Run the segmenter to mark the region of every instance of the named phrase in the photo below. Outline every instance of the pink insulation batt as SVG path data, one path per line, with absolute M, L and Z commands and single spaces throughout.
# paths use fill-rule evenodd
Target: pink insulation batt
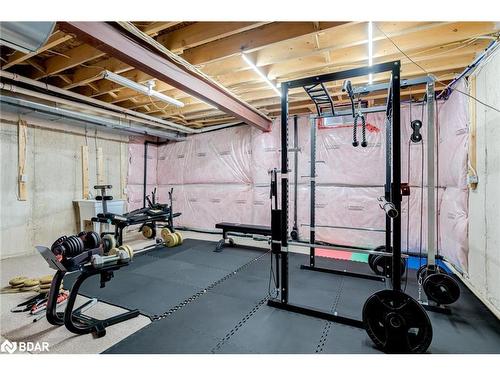
M 280 168 L 280 120 L 275 119 L 271 132 L 264 133 L 248 126 L 241 126 L 190 136 L 183 142 L 173 142 L 160 146 L 149 146 L 147 186 L 148 192 L 157 186 L 160 200 L 166 203 L 168 189 L 174 187 L 174 210 L 183 213 L 176 221 L 176 225 L 200 229 L 213 230 L 216 223 L 223 221 L 270 225 L 269 169 Z M 328 128 L 321 125 L 317 131 L 317 163 L 316 224 L 323 225 L 384 228 L 384 212 L 378 207 L 377 197 L 382 196 L 385 174 L 385 146 L 384 113 L 367 114 L 367 134 L 368 148 L 352 147 L 352 124 Z M 436 145 L 439 153 L 437 203 L 439 214 L 439 251 L 460 268 L 467 270 L 467 223 L 468 218 L 466 173 L 467 166 L 468 118 L 466 98 L 462 95 L 452 95 L 448 101 L 438 101 L 438 134 Z M 418 252 L 427 250 L 426 156 L 427 116 L 421 105 L 403 104 L 401 115 L 402 137 L 402 181 L 411 183 L 411 195 L 402 199 L 402 248 Z M 311 121 L 306 115 L 298 118 L 299 135 L 298 200 L 298 220 L 301 238 L 308 238 L 309 208 L 310 129 Z M 129 145 L 130 159 L 127 191 L 130 210 L 142 206 L 144 149 L 143 141 L 136 140 Z M 383 244 L 384 233 L 322 228 L 317 228 L 317 239 L 347 245 L 376 246 Z M 409 142 L 411 132 L 410 121 L 416 119 L 423 121 L 423 145 Z M 290 152 L 290 217 L 289 226 L 291 229 L 293 214 L 293 153 Z M 293 145 L 293 126 L 290 120 L 289 146 Z M 422 185 L 422 152 L 424 156 L 424 177 Z

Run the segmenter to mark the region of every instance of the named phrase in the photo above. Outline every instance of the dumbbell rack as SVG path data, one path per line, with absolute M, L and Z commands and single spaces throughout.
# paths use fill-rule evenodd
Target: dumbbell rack
M 97 248 L 88 250 L 79 255 L 62 262 L 46 259 L 51 267 L 57 267 L 57 271 L 52 281 L 47 303 L 46 317 L 50 324 L 60 326 L 64 325 L 71 332 L 77 334 L 84 334 L 91 333 L 99 338 L 105 336 L 107 327 L 130 319 L 139 316 L 139 310 L 133 310 L 104 319 L 97 319 L 84 314 L 83 315 L 82 310 L 93 301 L 87 302 L 75 310 L 74 307 L 79 290 L 85 280 L 95 275 L 100 275 L 100 283 L 101 288 L 105 287 L 105 284 L 112 279 L 115 271 L 129 264 L 127 263 L 120 263 L 104 265 L 102 268 L 97 269 L 88 263 L 93 256 L 100 253 L 100 249 Z M 73 272 L 80 272 L 70 292 L 66 307 L 64 312 L 56 312 L 58 294 L 65 275 Z

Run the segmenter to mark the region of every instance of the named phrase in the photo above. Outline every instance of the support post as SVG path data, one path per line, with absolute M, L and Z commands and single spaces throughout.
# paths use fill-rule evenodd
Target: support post
M 280 293 L 281 303 L 288 303 L 288 227 L 288 191 L 289 187 L 288 182 L 288 84 L 285 83 L 281 85 L 281 169 L 281 223 L 282 227 L 281 234 L 281 274 Z
M 97 185 L 101 185 L 105 184 L 104 179 L 104 166 L 103 149 L 99 146 L 96 150 L 97 170 Z
M 427 247 L 427 263 L 428 267 L 434 268 L 436 260 L 435 258 L 436 254 L 436 217 L 435 172 L 435 157 L 434 159 L 436 129 L 435 128 L 435 89 L 434 82 L 429 82 L 426 87 L 427 105 L 427 197 L 428 207 L 427 218 L 428 224 Z
M 477 178 L 476 168 L 477 168 L 477 104 L 476 100 L 469 99 L 469 118 L 470 116 L 469 125 L 469 176 L 477 179 L 469 182 L 469 186 L 471 190 L 476 190 L 478 185 Z M 476 98 L 476 76 L 472 75 L 469 78 L 469 92 L 472 97 Z
M 147 186 L 147 168 L 148 148 L 148 141 L 144 141 L 144 161 L 143 180 L 143 208 L 147 207 L 146 206 Z
M 316 208 L 315 200 L 316 184 L 315 180 L 316 174 L 316 120 L 313 118 L 310 125 L 311 126 L 310 131 L 310 243 L 315 245 L 315 206 Z M 310 256 L 309 263 L 310 267 L 315 267 L 315 248 L 310 246 Z
M 401 202 L 402 198 L 401 191 L 401 138 L 400 115 L 400 61 L 393 62 L 392 75 L 392 167 L 392 177 L 393 181 L 391 194 L 392 202 L 398 212 L 397 217 L 393 218 L 392 238 L 393 246 L 392 269 L 392 281 L 394 290 L 401 291 Z
M 297 233 L 297 240 L 298 238 L 298 230 L 299 232 L 298 223 L 298 214 L 297 216 L 298 208 L 297 206 L 298 202 L 298 146 L 299 148 L 298 141 L 298 116 L 294 114 L 294 142 L 293 146 L 294 152 L 294 217 L 293 226 L 292 230 Z
M 81 149 L 82 171 L 82 198 L 84 199 L 88 199 L 89 197 L 89 165 L 88 167 L 89 161 L 88 159 L 89 155 L 88 146 L 82 144 Z
M 27 150 L 26 146 L 27 134 L 27 125 L 26 121 L 19 119 L 18 124 L 18 201 L 27 201 L 27 188 L 26 181 L 27 183 L 27 178 L 25 170 L 26 162 L 26 156 Z

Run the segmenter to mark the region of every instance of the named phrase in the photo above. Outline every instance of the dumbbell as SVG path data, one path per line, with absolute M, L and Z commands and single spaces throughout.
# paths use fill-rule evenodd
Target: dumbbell
M 120 247 L 114 251 L 110 251 L 111 255 L 102 256 L 100 255 L 93 255 L 91 259 L 91 263 L 93 267 L 98 269 L 108 265 L 120 263 L 129 263 L 133 257 L 133 251 L 128 245 L 120 246 Z
M 77 236 L 73 235 L 68 237 L 64 236 L 57 239 L 51 246 L 51 250 L 55 255 L 59 255 L 65 258 L 68 258 L 76 256 L 80 254 L 85 250 L 85 246 L 83 240 Z
M 94 249 L 100 246 L 101 244 L 101 240 L 99 236 L 96 232 L 92 231 L 88 231 L 90 232 L 80 232 L 77 236 L 83 241 L 85 250 L 86 249 Z

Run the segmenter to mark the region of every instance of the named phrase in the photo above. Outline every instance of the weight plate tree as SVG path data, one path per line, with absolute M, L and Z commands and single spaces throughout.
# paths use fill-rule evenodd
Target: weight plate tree
M 386 352 L 424 353 L 432 342 L 432 328 L 425 310 L 412 298 L 401 291 L 401 215 L 386 215 L 386 227 L 391 229 L 390 236 L 386 236 L 386 249 L 393 249 L 392 254 L 385 254 L 392 257 L 392 289 L 378 292 L 368 298 L 363 309 L 362 320 L 289 302 L 288 215 L 289 192 L 288 127 L 288 90 L 301 87 L 305 88 L 325 82 L 336 81 L 386 72 L 391 73 L 386 109 L 386 179 L 384 200 L 399 213 L 401 209 L 402 194 L 401 189 L 401 140 L 400 117 L 400 60 L 385 63 L 285 82 L 281 85 L 281 208 L 272 204 L 271 221 L 272 240 L 271 245 L 272 253 L 280 266 L 277 272 L 279 276 L 276 288 L 279 293 L 278 298 L 269 300 L 268 305 L 277 308 L 360 328 L 364 328 L 377 347 Z M 319 245 L 310 244 L 311 247 Z M 332 116 L 334 110 L 332 105 Z
M 438 257 L 438 242 L 436 239 L 436 219 L 437 214 L 436 205 L 436 185 L 439 185 L 438 175 L 435 171 L 435 147 L 437 132 L 437 128 L 435 122 L 435 86 L 434 79 L 429 77 L 426 87 L 427 109 L 427 137 L 426 141 L 427 169 L 427 204 L 428 208 L 427 213 L 427 261 L 426 265 L 420 267 L 417 273 L 417 278 L 418 284 L 424 291 L 430 302 L 434 302 L 437 306 L 428 304 L 423 304 L 424 308 L 434 311 L 439 312 L 449 313 L 449 309 L 445 305 L 451 304 L 457 301 L 460 296 L 460 288 L 458 282 L 452 276 L 448 275 L 444 269 L 436 265 L 436 260 Z M 422 137 L 420 131 L 422 126 L 422 122 L 418 120 L 411 121 L 411 128 L 413 132 L 410 138 L 412 142 L 422 142 Z

